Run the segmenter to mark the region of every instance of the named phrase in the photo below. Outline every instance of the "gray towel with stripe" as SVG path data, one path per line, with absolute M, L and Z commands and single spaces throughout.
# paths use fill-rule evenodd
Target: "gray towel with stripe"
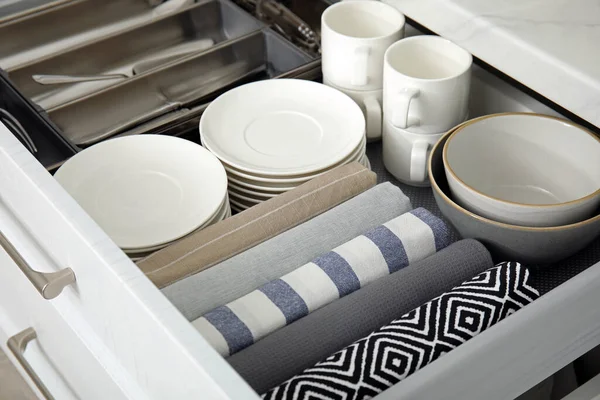
M 320 361 L 385 325 L 391 321 L 440 295 L 476 275 L 494 266 L 491 255 L 482 244 L 472 239 L 467 239 L 455 243 L 427 258 L 380 279 L 352 294 L 334 302 L 307 316 L 277 331 L 227 359 L 230 364 L 257 393 L 263 393 L 311 367 Z
M 396 218 L 361 235 L 289 273 L 224 306 L 218 307 L 192 322 L 198 330 L 220 354 L 226 356 L 236 353 L 271 333 L 342 297 L 354 292 L 379 278 L 391 274 L 444 248 L 450 244 L 450 233 L 445 223 L 423 208 L 419 208 Z

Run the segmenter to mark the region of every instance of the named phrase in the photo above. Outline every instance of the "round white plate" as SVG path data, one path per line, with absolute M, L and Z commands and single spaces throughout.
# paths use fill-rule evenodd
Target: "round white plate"
M 203 147 L 187 140 L 161 135 L 138 135 L 108 140 L 86 149 L 69 159 L 55 174 L 56 179 L 122 249 L 144 249 L 171 242 L 195 230 L 213 217 L 220 208 L 227 193 L 227 179 L 225 171 L 219 160 Z
M 229 184 L 228 190 L 231 191 L 252 197 L 260 198 L 266 200 L 270 198 L 278 196 L 280 193 L 264 192 L 251 190 L 235 184 L 231 182 Z
M 288 175 L 270 176 L 266 174 L 252 174 L 238 169 L 224 161 L 222 162 L 227 172 L 248 179 L 273 183 L 278 182 L 292 183 L 311 179 L 328 171 L 339 166 L 347 164 L 354 161 L 358 161 L 366 152 L 366 145 L 367 143 L 366 138 L 363 138 L 355 150 L 341 161 L 325 169 L 317 171 L 313 171 L 312 173 L 304 175 Z
M 243 211 L 255 205 L 256 204 L 243 204 L 237 200 L 231 199 L 230 198 L 231 207 L 238 212 Z
M 267 200 L 268 199 L 259 199 L 247 196 L 230 191 L 229 195 L 231 200 L 232 199 L 233 199 L 238 202 L 244 204 L 246 203 L 251 204 L 258 204 L 263 202 Z
M 173 241 L 163 244 L 151 247 L 144 248 L 128 249 L 124 248 L 122 249 L 126 254 L 134 256 L 138 256 L 140 254 L 149 254 L 153 252 L 157 251 L 174 243 L 182 239 L 186 236 L 192 235 L 197 232 L 226 218 L 231 216 L 231 212 L 230 208 L 228 194 L 222 203 L 221 207 L 213 217 L 202 225 L 193 231 L 188 234 Z
M 233 89 L 220 96 L 210 104 L 201 117 L 200 132 L 202 143 L 220 159 L 237 169 L 253 174 L 265 174 L 269 176 L 288 175 L 304 175 L 327 168 L 338 163 L 351 154 L 359 145 L 365 134 L 365 119 L 358 105 L 348 96 L 332 88 L 312 81 L 289 79 L 278 79 L 250 83 Z
M 245 209 L 235 207 L 232 203 L 231 209 L 232 207 L 232 212 L 235 212 L 237 214 L 243 212 Z
M 343 160 L 335 165 L 323 170 L 317 171 L 311 174 L 293 177 L 288 176 L 270 177 L 264 175 L 252 174 L 248 174 L 243 171 L 236 169 L 225 162 L 222 162 L 229 177 L 231 175 L 260 183 L 275 183 L 282 184 L 280 183 L 290 184 L 307 181 L 323 174 L 336 167 L 350 163 L 355 161 L 359 161 L 366 151 L 366 139 L 361 142 L 361 144 L 353 153 Z
M 229 206 L 229 202 L 228 195 L 227 193 L 219 209 L 215 215 L 208 221 L 202 225 L 199 229 L 202 229 L 207 227 L 211 225 L 224 219 L 228 211 Z
M 228 175 L 228 181 L 238 186 L 246 188 L 270 193 L 279 194 L 290 190 L 294 188 L 303 183 L 304 182 L 289 184 L 284 184 L 280 185 L 276 183 L 259 183 L 249 180 L 231 175 Z
M 295 182 L 280 181 L 268 182 L 260 181 L 253 179 L 249 179 L 239 176 L 228 170 L 228 181 L 235 186 L 260 192 L 264 192 L 270 194 L 279 194 L 288 191 L 325 173 L 325 172 L 312 176 L 303 179 Z M 372 169 L 365 153 L 357 161 L 369 169 Z

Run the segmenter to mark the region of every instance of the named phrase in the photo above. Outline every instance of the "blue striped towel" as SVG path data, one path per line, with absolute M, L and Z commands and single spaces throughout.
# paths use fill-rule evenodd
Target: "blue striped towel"
M 431 255 L 450 244 L 450 233 L 445 223 L 423 208 L 419 208 L 402 215 L 361 235 L 289 273 L 224 306 L 218 307 L 191 323 L 221 355 L 226 356 L 236 353 L 269 334 L 338 299 L 349 294 L 374 281 Z

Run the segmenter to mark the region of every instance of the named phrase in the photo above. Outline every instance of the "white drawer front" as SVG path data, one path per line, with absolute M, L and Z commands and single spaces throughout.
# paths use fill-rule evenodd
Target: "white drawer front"
M 76 283 L 68 286 L 55 300 L 44 300 L 35 290 L 31 295 L 51 304 L 96 357 L 119 386 L 125 388 L 128 398 L 153 399 L 245 399 L 258 397 L 247 385 L 204 340 L 160 292 L 25 149 L 4 127 L 0 127 L 0 205 L 5 216 L 0 215 L 0 228 L 30 265 L 43 272 L 53 272 L 70 266 L 76 276 Z M 20 227 L 16 229 L 10 220 L 18 222 Z
M 38 336 L 27 345 L 23 354 L 24 358 L 39 379 L 55 399 L 127 399 L 122 391 L 95 357 L 65 321 L 51 303 L 43 299 L 4 250 L 0 248 L 0 312 L 0 342 L 5 353 L 11 354 L 7 345 L 7 339 L 28 328 L 33 328 Z M 9 221 L 0 209 L 0 218 L 5 224 Z

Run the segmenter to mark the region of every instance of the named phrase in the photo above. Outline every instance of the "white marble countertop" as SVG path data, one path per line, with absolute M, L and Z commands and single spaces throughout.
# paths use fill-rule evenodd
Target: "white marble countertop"
M 396 7 L 410 18 L 434 32 L 457 43 L 485 62 L 578 116 L 596 126 L 600 127 L 600 0 L 381 0 Z

